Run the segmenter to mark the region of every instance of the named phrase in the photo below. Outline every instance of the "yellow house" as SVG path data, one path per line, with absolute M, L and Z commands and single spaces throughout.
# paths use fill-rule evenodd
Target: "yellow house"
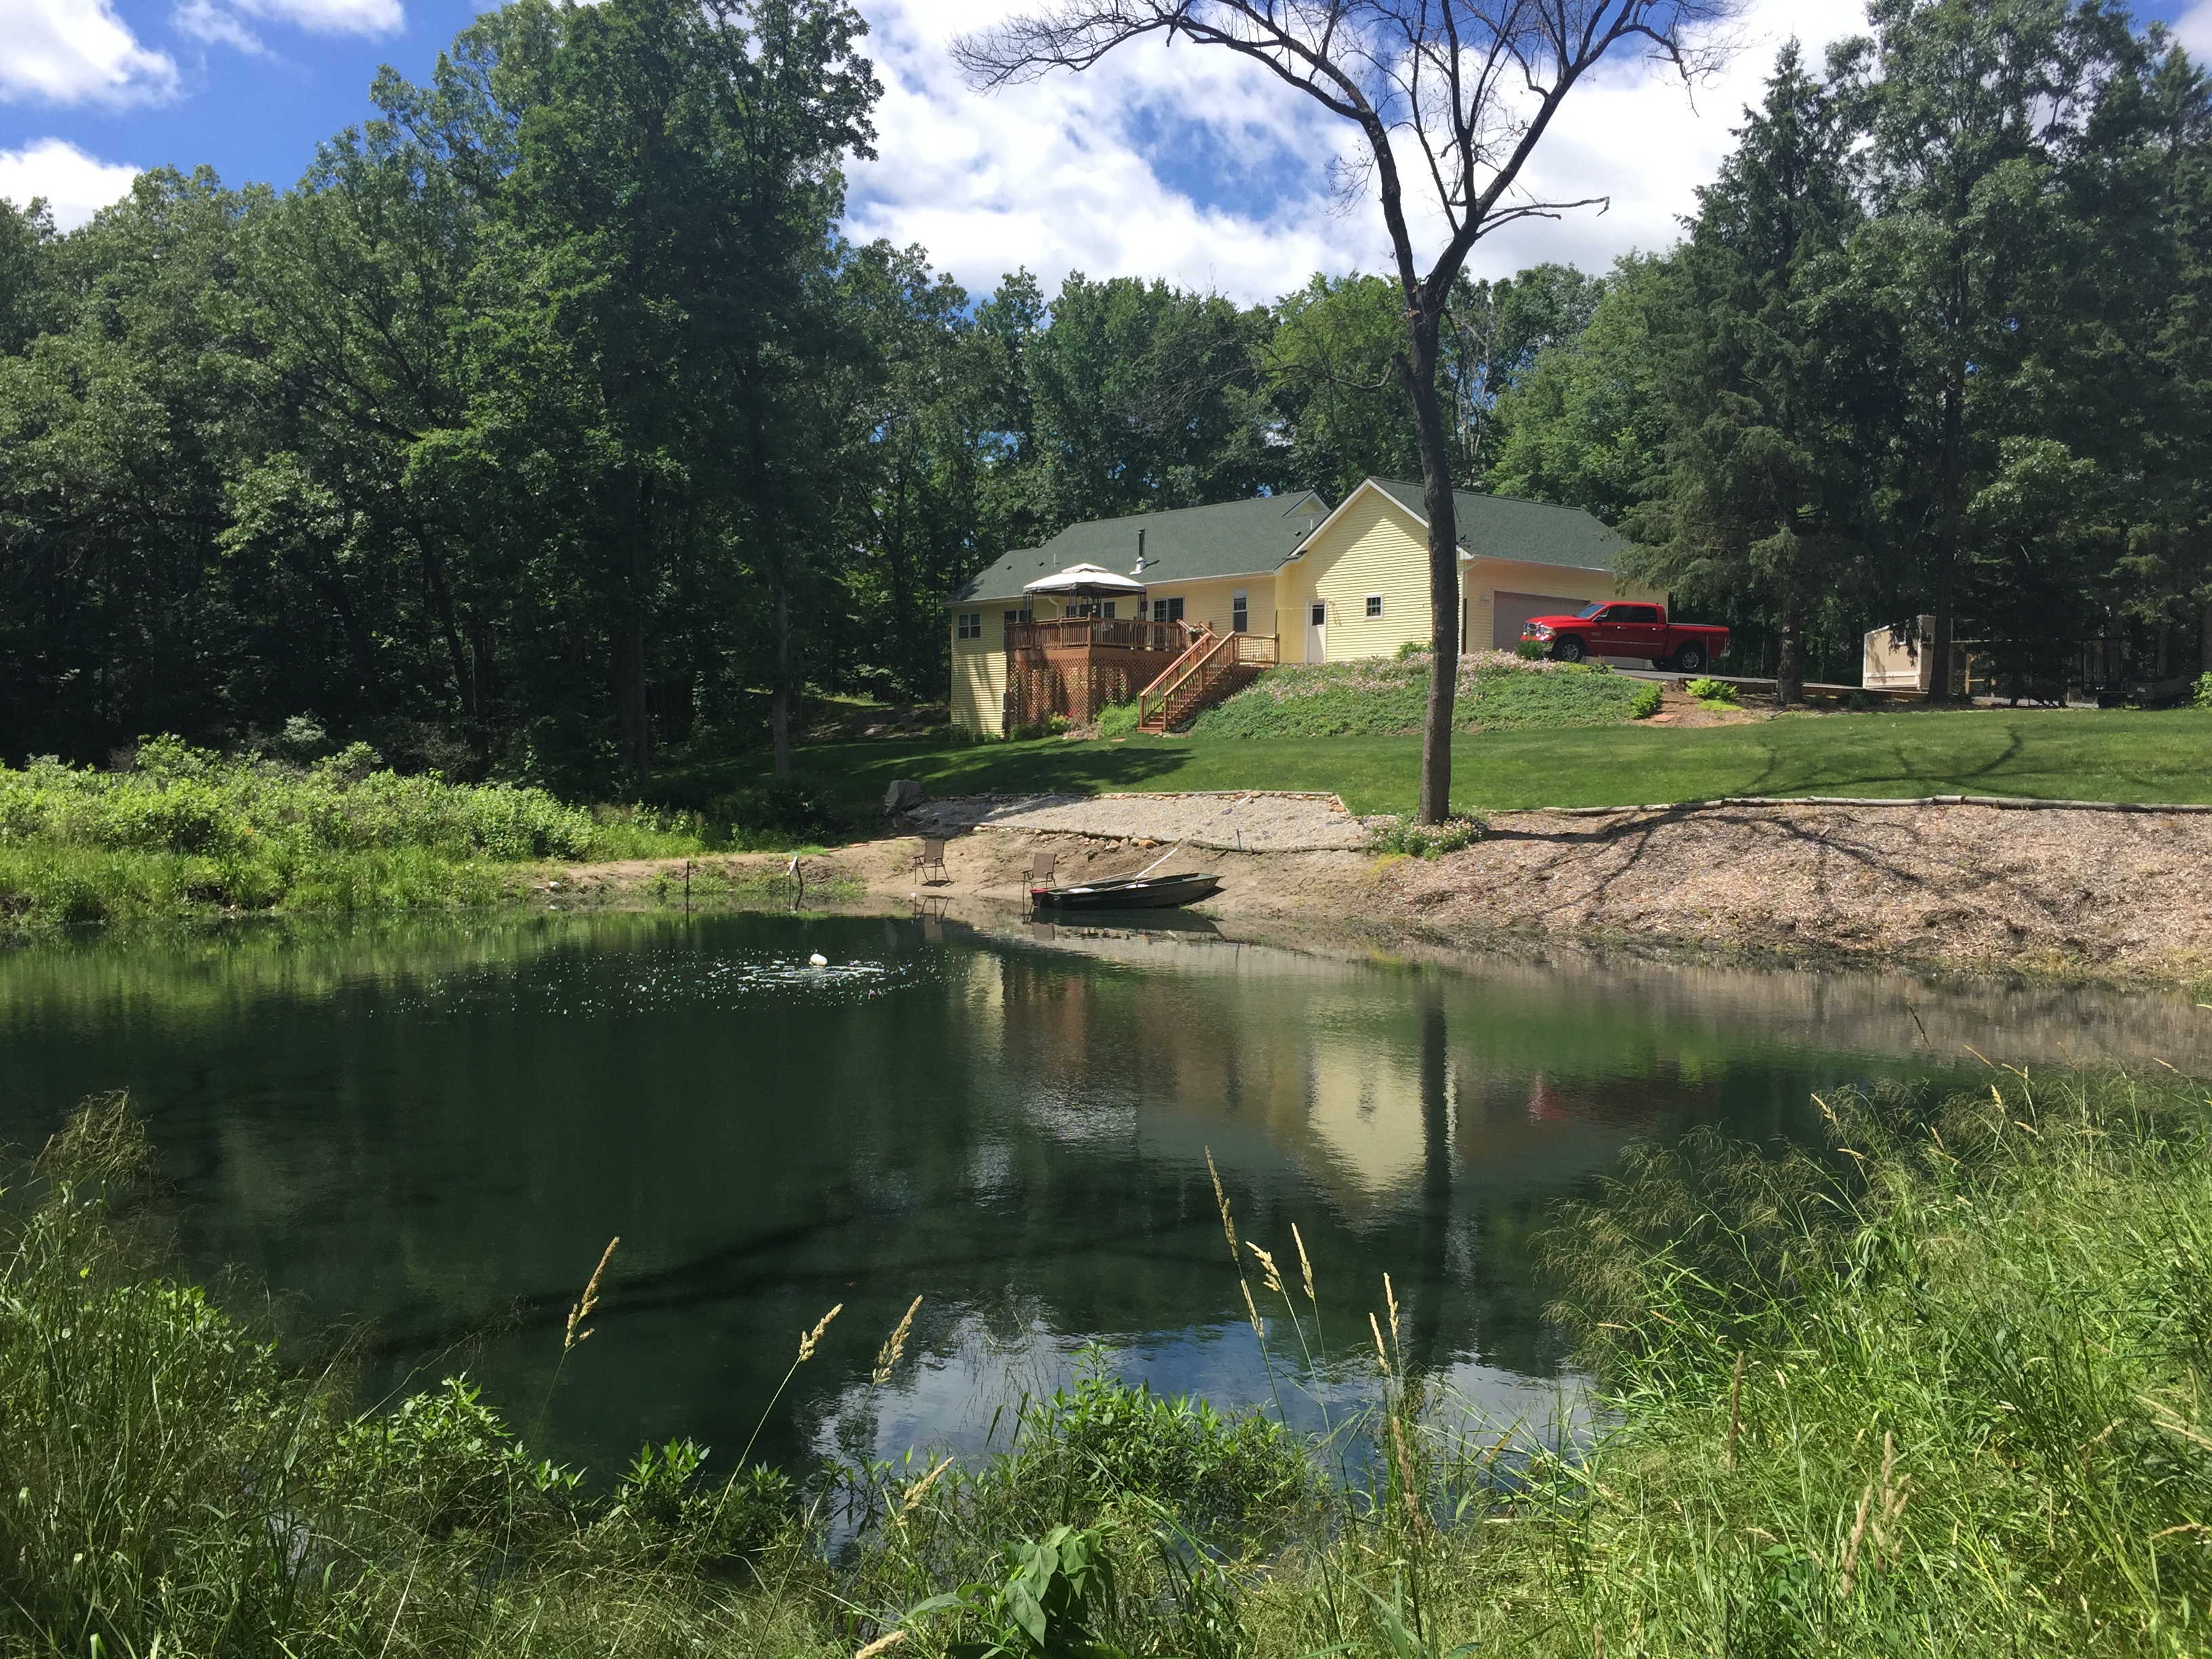
M 951 599 L 951 714 L 954 723 L 985 733 L 1003 732 L 1013 702 L 1036 719 L 1039 684 L 1049 684 L 1079 719 L 1094 711 L 1091 691 L 1112 650 L 1129 651 L 1128 671 L 1110 684 L 1150 678 L 1178 646 L 1172 628 L 1264 635 L 1273 661 L 1306 663 L 1392 655 L 1406 642 L 1431 637 L 1426 523 L 1419 485 L 1369 478 L 1332 511 L 1311 491 L 1071 526 L 1042 547 L 1013 552 L 980 574 Z M 1625 541 L 1586 511 L 1465 492 L 1454 492 L 1460 560 L 1462 649 L 1513 648 L 1527 618 L 1621 595 L 1663 603 L 1665 592 L 1617 581 L 1613 563 Z M 1090 635 L 1081 669 L 1019 678 L 1043 623 L 1064 625 L 1069 606 L 1024 587 L 1079 563 L 1098 565 L 1143 583 L 1143 593 L 1127 601 L 1089 601 Z

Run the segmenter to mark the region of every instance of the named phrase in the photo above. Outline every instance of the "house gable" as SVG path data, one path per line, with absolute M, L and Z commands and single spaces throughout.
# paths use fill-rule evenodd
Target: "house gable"
M 1469 556 L 1504 558 L 1520 563 L 1613 573 L 1626 540 L 1584 509 L 1455 489 L 1453 495 L 1456 540 Z M 1370 478 L 1361 485 L 1384 493 L 1409 514 L 1420 526 L 1425 544 L 1426 521 L 1423 489 L 1418 483 Z
M 1350 659 L 1389 654 L 1408 643 L 1425 643 L 1431 633 L 1426 520 L 1419 485 L 1370 477 L 1346 499 L 1307 541 L 1280 578 L 1285 660 Z M 1464 648 L 1485 649 L 1516 641 L 1526 598 L 1541 596 L 1547 607 L 1626 596 L 1665 602 L 1665 592 L 1620 582 L 1613 567 L 1626 541 L 1583 510 L 1455 491 Z M 1308 626 L 1316 604 L 1325 609 L 1326 629 Z M 1502 625 L 1514 640 L 1499 639 Z

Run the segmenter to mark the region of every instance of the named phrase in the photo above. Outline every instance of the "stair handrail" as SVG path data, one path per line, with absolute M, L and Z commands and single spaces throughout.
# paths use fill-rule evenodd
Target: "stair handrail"
M 1201 626 L 1187 648 L 1138 695 L 1138 724 L 1142 726 L 1154 708 L 1164 709 L 1170 696 L 1189 673 L 1202 665 L 1206 655 L 1219 649 L 1224 641 L 1234 641 L 1235 635 L 1215 636 L 1209 627 Z
M 1179 700 L 1186 708 L 1192 697 L 1202 696 L 1206 687 L 1212 684 L 1224 657 L 1234 657 L 1238 636 L 1233 633 L 1212 639 L 1204 651 L 1161 690 L 1160 706 L 1164 714 L 1170 719 L 1176 712 Z

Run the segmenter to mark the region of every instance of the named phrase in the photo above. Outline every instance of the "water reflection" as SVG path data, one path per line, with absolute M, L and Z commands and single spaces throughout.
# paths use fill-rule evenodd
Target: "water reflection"
M 0 958 L 0 1133 L 33 1145 L 82 1093 L 127 1085 L 150 1117 L 202 1270 L 232 1261 L 289 1298 L 304 1323 L 368 1322 L 380 1389 L 465 1364 L 519 1419 L 532 1417 L 550 1382 L 562 1316 L 608 1237 L 623 1236 L 592 1344 L 565 1368 L 544 1431 L 552 1450 L 608 1468 L 648 1436 L 742 1445 L 801 1333 L 833 1302 L 847 1310 L 761 1443 L 787 1459 L 837 1443 L 887 1449 L 934 1437 L 980 1445 L 999 1403 L 1062 1381 L 1085 1341 L 1103 1341 L 1124 1373 L 1236 1401 L 1267 1394 L 1206 1173 L 1211 1148 L 1247 1237 L 1285 1252 L 1297 1221 L 1319 1275 L 1327 1346 L 1345 1362 L 1317 1390 L 1363 1388 L 1364 1320 L 1389 1270 L 1407 1307 L 1408 1348 L 1510 1414 L 1549 1411 L 1561 1343 L 1542 1321 L 1528 1243 L 1550 1199 L 1598 1171 L 1627 1137 L 1707 1121 L 1761 1136 L 1802 1129 L 1811 1090 L 1966 1066 L 1963 1043 L 2030 1060 L 2155 1042 L 2172 1064 L 2203 1069 L 2204 1017 L 2183 1001 L 1822 975 L 1469 961 L 1450 968 L 1291 951 L 1174 928 L 984 927 L 947 915 L 913 918 L 603 916 L 238 933 L 158 948 L 83 945 Z M 883 1333 L 922 1293 L 913 1370 L 880 1396 L 860 1387 Z

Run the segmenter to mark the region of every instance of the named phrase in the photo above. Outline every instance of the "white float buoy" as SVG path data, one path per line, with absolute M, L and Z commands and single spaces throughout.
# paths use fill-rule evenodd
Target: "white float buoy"
M 817 968 L 827 967 L 829 960 L 818 951 L 811 955 L 809 958 L 809 965 Z

